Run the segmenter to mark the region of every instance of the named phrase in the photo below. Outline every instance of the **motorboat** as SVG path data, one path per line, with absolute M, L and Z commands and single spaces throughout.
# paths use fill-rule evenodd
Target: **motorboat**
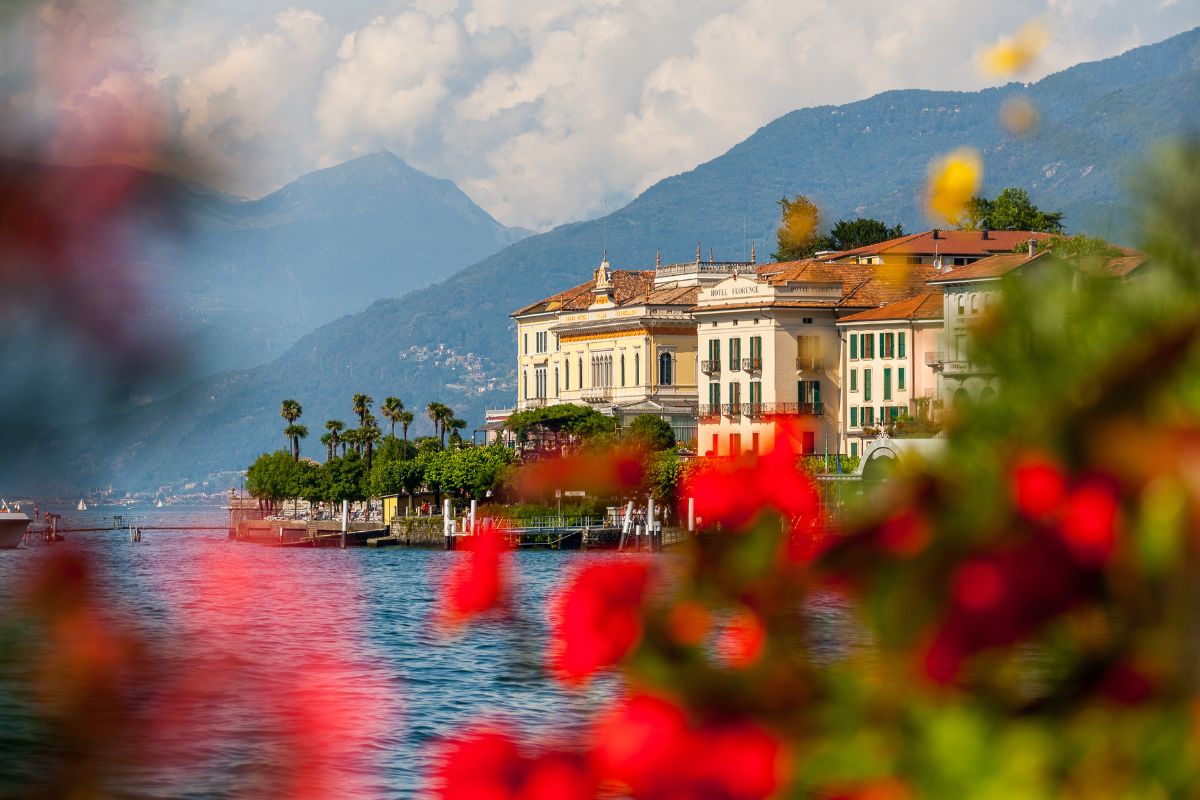
M 0 503 L 0 549 L 12 549 L 21 546 L 30 523 L 30 519 L 26 513 L 18 510 L 13 510 L 6 504 Z

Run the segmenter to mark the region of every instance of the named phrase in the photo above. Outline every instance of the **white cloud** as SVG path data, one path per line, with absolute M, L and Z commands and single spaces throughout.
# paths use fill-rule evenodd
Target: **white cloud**
M 890 88 L 976 89 L 992 82 L 975 68 L 976 52 L 1036 16 L 1044 18 L 1055 39 L 1037 66 L 1039 74 L 1157 40 L 1200 23 L 1200 7 L 1167 2 L 1154 9 L 1139 0 L 1011 0 L 1007 3 L 935 0 L 898 4 L 891 0 L 548 0 L 380 0 L 370 11 L 334 0 L 309 0 L 304 10 L 286 6 L 287 0 L 213 0 L 147 16 L 160 80 L 176 76 L 188 143 L 218 154 L 237 191 L 259 194 L 309 170 L 383 146 L 392 149 L 420 168 L 455 181 L 503 222 L 539 228 L 597 213 L 606 199 L 610 209 L 657 180 L 720 154 L 764 124 L 796 107 L 853 101 Z

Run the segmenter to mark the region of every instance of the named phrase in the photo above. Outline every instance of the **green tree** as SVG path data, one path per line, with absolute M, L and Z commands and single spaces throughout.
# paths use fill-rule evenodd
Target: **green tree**
M 612 436 L 617 428 L 613 418 L 601 414 L 592 408 L 568 404 L 557 404 L 515 413 L 510 416 L 505 425 L 522 445 L 531 444 L 548 447 L 599 441 Z
M 889 226 L 881 220 L 859 217 L 851 220 L 839 220 L 832 228 L 826 238 L 830 245 L 829 249 L 840 251 L 854 249 L 867 246 L 903 236 L 904 232 L 901 225 Z
M 463 498 L 481 500 L 485 499 L 487 492 L 497 486 L 502 476 L 517 459 L 515 452 L 502 445 L 494 444 L 487 446 L 471 446 L 452 449 L 438 454 L 437 476 L 442 488 Z
M 626 432 L 626 439 L 632 443 L 651 451 L 658 451 L 671 449 L 676 445 L 676 439 L 674 433 L 669 423 L 654 414 L 642 414 L 634 418 L 629 425 Z
M 286 399 L 281 402 L 281 409 L 280 414 L 288 423 L 283 433 L 291 442 L 294 461 L 299 459 L 299 439 L 307 435 L 307 430 L 304 426 L 294 424 L 302 415 L 302 405 L 294 399 Z M 303 429 L 303 435 L 296 434 Z
M 1064 213 L 1044 211 L 1033 204 L 1027 192 L 1020 187 L 1006 187 L 992 201 L 982 197 L 976 197 L 969 201 L 964 216 L 958 223 L 959 229 L 974 230 L 986 228 L 994 230 L 1011 230 L 1053 233 L 1062 233 Z
M 272 453 L 262 453 L 247 470 L 247 489 L 251 495 L 270 508 L 277 507 L 279 503 L 291 496 L 293 477 L 298 468 L 297 463 L 292 454 L 284 450 L 279 450 Z
M 829 249 L 829 240 L 819 235 L 820 213 L 816 206 L 803 195 L 797 195 L 791 199 L 784 197 L 778 201 L 781 211 L 780 224 L 776 232 L 777 246 L 772 258 L 776 261 L 793 261 L 811 257 L 818 250 Z
M 333 459 L 324 466 L 324 479 L 321 491 L 322 499 L 329 502 L 339 502 L 343 500 L 357 502 L 367 499 L 366 472 L 365 463 L 359 455 L 352 451 L 345 456 Z
M 353 411 L 359 419 L 360 427 L 365 425 L 366 416 L 370 413 L 370 408 L 373 402 L 373 398 L 368 395 L 361 393 L 352 396 Z
M 399 421 L 399 415 L 404 412 L 405 408 L 403 403 L 399 398 L 392 396 L 388 396 L 380 407 L 382 416 L 390 422 L 390 435 L 394 437 L 396 423 Z

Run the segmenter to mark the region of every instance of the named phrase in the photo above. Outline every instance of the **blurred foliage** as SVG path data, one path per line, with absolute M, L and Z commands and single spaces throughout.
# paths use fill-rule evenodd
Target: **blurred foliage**
M 675 447 L 676 441 L 673 430 L 667 421 L 654 414 L 642 414 L 634 418 L 624 432 L 625 440 L 631 444 L 652 451 L 668 450 Z

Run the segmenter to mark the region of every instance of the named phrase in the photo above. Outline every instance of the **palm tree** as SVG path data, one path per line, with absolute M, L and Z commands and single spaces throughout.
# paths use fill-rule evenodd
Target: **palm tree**
M 361 428 L 365 424 L 365 418 L 370 411 L 370 407 L 374 400 L 368 395 L 360 393 L 353 395 L 352 401 L 354 413 L 358 416 Z
M 353 452 L 361 454 L 360 445 L 361 438 L 360 435 L 360 429 L 347 429 L 341 436 L 343 446 L 348 445 Z
M 299 456 L 299 440 L 308 436 L 308 430 L 306 426 L 294 423 L 287 426 L 284 431 L 284 435 L 291 441 L 294 460 L 298 462 Z
M 407 435 L 410 424 L 414 421 L 414 415 L 412 411 L 404 410 L 397 415 L 396 420 L 401 423 L 404 441 L 407 445 Z
M 381 406 L 381 413 L 390 423 L 390 434 L 394 439 L 394 430 L 399 416 L 404 410 L 404 404 L 399 398 L 392 396 L 388 396 Z
M 281 410 L 280 415 L 290 424 L 295 423 L 302 415 L 302 407 L 300 403 L 293 399 L 284 399 L 281 404 Z
M 372 415 L 366 415 L 365 424 L 359 430 L 360 439 L 364 447 L 365 469 L 370 470 L 372 463 L 373 447 L 375 442 L 379 441 L 381 437 L 381 431 L 374 416 Z
M 441 431 L 440 440 L 443 447 L 446 445 L 445 439 L 446 435 L 449 431 L 449 424 L 451 420 L 455 419 L 453 409 L 446 405 L 439 403 Z
M 335 450 L 340 443 L 342 447 L 342 455 L 345 456 L 345 444 L 342 438 L 342 432 L 345 428 L 345 423 L 339 420 L 327 420 L 324 426 L 329 433 L 328 435 L 332 438 L 332 443 L 330 449 L 330 457 L 332 458 Z
M 440 439 L 439 428 L 441 417 L 441 412 L 442 404 L 432 400 L 427 406 L 426 411 L 429 418 L 434 426 L 434 435 Z
M 444 423 L 446 429 L 450 431 L 450 440 L 452 443 L 457 441 L 461 443 L 461 436 L 459 432 L 467 427 L 467 422 L 461 418 L 451 417 Z
M 327 461 L 331 461 L 334 456 L 334 449 L 337 441 L 335 436 L 331 431 L 322 435 L 320 438 L 321 443 L 325 445 L 327 449 Z

